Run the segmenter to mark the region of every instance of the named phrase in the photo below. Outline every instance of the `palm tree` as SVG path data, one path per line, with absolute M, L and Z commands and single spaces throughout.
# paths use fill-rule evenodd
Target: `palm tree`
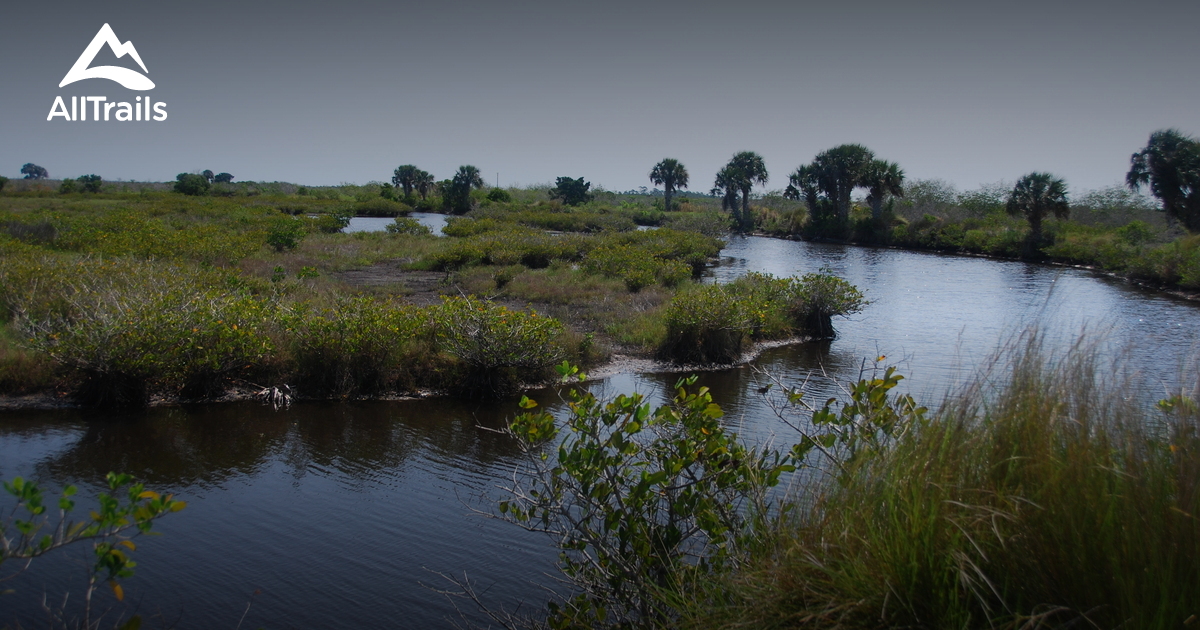
M 765 184 L 768 180 L 768 175 L 763 158 L 755 152 L 745 151 L 736 154 L 717 176 L 716 189 L 725 190 L 725 202 L 730 201 L 730 191 L 735 190 L 741 193 L 741 212 L 737 213 L 735 206 L 735 222 L 739 231 L 746 232 L 752 227 L 749 206 L 750 191 L 755 184 Z
M 816 168 L 812 165 L 802 165 L 789 175 L 789 185 L 783 194 L 785 198 L 796 200 L 804 200 L 811 215 L 816 217 L 819 198 L 818 180 Z
M 481 188 L 485 185 L 478 168 L 471 165 L 464 165 L 459 167 L 458 171 L 451 180 L 450 193 L 444 202 L 453 212 L 460 213 L 470 210 L 471 205 L 470 192 L 473 189 Z
M 464 165 L 459 167 L 458 171 L 453 179 L 455 184 L 471 189 L 477 189 L 482 188 L 485 184 L 481 176 L 480 170 L 476 167 L 471 165 Z
M 1164 211 L 1171 220 L 1181 221 L 1188 230 L 1193 232 L 1200 231 L 1200 143 L 1174 129 L 1166 129 L 1153 132 L 1146 147 L 1131 156 L 1131 168 L 1126 177 L 1127 186 L 1136 191 L 1143 185 L 1148 185 L 1152 194 L 1162 202 Z
M 728 165 L 718 172 L 715 179 L 714 187 L 709 193 L 714 196 L 722 195 L 722 211 L 730 211 L 736 216 L 738 205 L 738 198 L 739 190 L 734 182 L 735 180 L 733 169 Z
M 418 174 L 423 172 L 414 165 L 409 164 L 400 166 L 395 169 L 392 181 L 393 185 L 403 189 L 405 198 L 410 198 L 416 185 L 416 178 Z
M 654 166 L 650 174 L 651 183 L 664 186 L 664 210 L 671 211 L 671 201 L 676 188 L 687 188 L 689 175 L 685 167 L 674 158 L 665 158 Z
M 1030 245 L 1035 246 L 1042 240 L 1042 219 L 1051 212 L 1058 218 L 1063 219 L 1070 215 L 1065 181 L 1045 172 L 1032 172 L 1020 178 L 1011 192 L 1006 206 L 1007 212 L 1012 215 L 1024 214 L 1030 225 Z
M 429 173 L 423 170 L 418 170 L 413 180 L 413 185 L 423 201 L 427 198 L 428 193 L 432 191 L 435 183 L 435 178 Z
M 904 173 L 897 163 L 883 160 L 872 160 L 867 166 L 860 182 L 861 186 L 868 188 L 869 192 L 867 200 L 872 210 L 872 216 L 875 221 L 881 220 L 883 201 L 886 195 L 902 197 L 904 193 L 903 189 Z

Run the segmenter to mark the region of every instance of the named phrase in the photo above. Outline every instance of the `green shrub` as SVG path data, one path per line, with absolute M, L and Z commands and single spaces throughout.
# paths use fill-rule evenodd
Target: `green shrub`
M 145 405 L 153 390 L 160 389 L 191 397 L 201 397 L 221 391 L 225 379 L 263 361 L 274 349 L 265 329 L 272 318 L 273 306 L 258 299 L 206 285 L 185 269 L 158 263 L 133 268 L 137 274 L 117 277 L 109 271 L 83 268 L 73 277 L 60 279 L 62 293 L 71 297 L 38 317 L 36 308 L 18 307 L 20 328 L 32 347 L 79 374 L 83 382 L 75 395 L 86 404 L 101 406 Z
M 324 233 L 339 233 L 349 225 L 352 215 L 348 210 L 338 210 L 330 213 L 321 214 L 314 218 L 310 219 L 311 223 L 310 228 L 314 231 Z
M 500 222 L 489 218 L 478 219 L 470 217 L 448 217 L 442 231 L 444 235 L 452 237 L 467 237 L 502 228 Z
M 100 176 L 93 174 L 81 176 L 76 180 L 81 191 L 88 193 L 99 193 L 102 187 L 103 181 Z
M 406 215 L 412 211 L 412 207 L 400 202 L 377 196 L 373 196 L 363 200 L 359 200 L 354 206 L 352 211 L 354 216 L 377 217 L 396 217 Z
M 679 292 L 668 305 L 664 315 L 666 338 L 659 350 L 659 357 L 676 362 L 702 364 L 717 363 L 733 363 L 739 360 L 753 331 L 765 318 L 765 312 L 752 302 L 719 285 L 701 285 Z
M 862 293 L 855 287 L 843 279 L 828 274 L 818 273 L 809 273 L 800 278 L 798 295 L 787 307 L 793 319 L 804 332 L 816 338 L 832 338 L 837 335 L 832 325 L 832 316 L 845 316 L 859 312 L 868 304 Z
M 667 214 L 661 226 L 675 231 L 700 233 L 711 238 L 719 238 L 729 233 L 730 229 L 730 218 L 727 214 L 716 212 L 680 212 Z
M 286 320 L 295 368 L 296 386 L 308 395 L 330 395 L 342 397 L 376 393 L 383 390 L 394 377 L 402 357 L 428 335 L 428 322 L 424 313 L 417 308 L 369 298 L 350 298 L 337 301 L 332 307 L 319 310 L 301 306 L 288 315 Z
M 196 174 L 181 173 L 177 175 L 173 190 L 178 193 L 191 196 L 198 196 L 206 194 L 209 190 L 211 185 L 207 178 L 202 175 Z
M 739 552 L 771 509 L 767 491 L 795 467 L 787 456 L 746 446 L 722 422 L 722 412 L 706 388 L 691 389 L 696 377 L 679 380 L 673 400 L 652 410 L 639 393 L 604 401 L 589 392 L 569 392 L 569 414 L 562 427 L 550 413 L 531 411 L 537 404 L 524 397 L 520 404 L 527 412 L 514 418 L 508 429 L 528 457 L 528 465 L 514 481 L 512 495 L 498 504 L 499 517 L 526 528 L 549 533 L 561 550 L 560 567 L 573 592 L 549 606 L 549 628 L 615 628 L 672 627 L 678 616 L 671 595 L 686 597 L 680 587 L 738 564 Z M 569 375 L 578 369 L 563 364 L 559 374 Z
M 278 252 L 295 249 L 308 232 L 305 221 L 294 217 L 279 217 L 272 222 L 266 236 L 266 243 L 274 248 Z
M 465 363 L 469 371 L 461 386 L 460 393 L 478 397 L 494 397 L 511 392 L 522 378 L 544 379 L 546 370 L 563 358 L 565 352 L 559 343 L 565 327 L 557 320 L 531 312 L 516 311 L 478 298 L 469 297 L 444 297 L 441 305 L 432 309 L 431 316 L 439 348 Z
M 427 236 L 432 235 L 432 230 L 415 219 L 408 217 L 397 217 L 392 223 L 385 226 L 388 232 L 394 234 L 405 234 L 417 236 Z

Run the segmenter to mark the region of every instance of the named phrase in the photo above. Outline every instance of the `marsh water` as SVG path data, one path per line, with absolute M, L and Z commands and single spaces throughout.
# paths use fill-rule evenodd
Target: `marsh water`
M 139 542 L 137 575 L 126 581 L 126 599 L 161 626 L 234 629 L 243 628 L 446 627 L 461 613 L 480 621 L 472 605 L 437 593 L 453 586 L 439 574 L 469 578 L 492 607 L 540 606 L 553 582 L 555 552 L 548 539 L 484 517 L 521 457 L 506 438 L 487 429 L 500 427 L 515 410 L 513 400 L 489 405 L 439 399 L 388 402 L 306 403 L 278 413 L 253 403 L 156 408 L 140 414 L 99 415 L 76 411 L 0 413 L 0 478 L 33 477 L 51 487 L 77 483 L 83 495 L 93 494 L 106 471 L 125 471 L 188 502 L 189 508 L 155 525 L 164 535 Z M 1200 315 L 1197 305 L 1079 270 L 974 258 L 733 236 L 709 281 L 723 282 L 751 270 L 794 276 L 826 269 L 860 287 L 872 303 L 858 315 L 834 322 L 841 335 L 832 342 L 798 344 L 765 351 L 751 366 L 702 375 L 733 424 L 751 440 L 786 443 L 790 434 L 768 412 L 756 390 L 767 382 L 760 369 L 790 381 L 820 372 L 842 381 L 856 378 L 864 361 L 883 354 L 908 377 L 901 387 L 931 403 L 971 374 L 991 353 L 1025 329 L 1039 327 L 1048 350 L 1061 353 L 1084 333 L 1101 342 L 1104 365 L 1140 373 L 1146 386 L 1129 394 L 1151 399 L 1192 372 Z M 35 627 L 43 591 L 55 601 L 66 591 L 81 592 L 83 555 L 48 556 L 19 577 L 0 584 L 17 593 L 0 596 L 0 625 L 18 618 Z M 593 385 L 613 393 L 637 390 L 660 402 L 679 374 L 615 375 Z M 559 411 L 554 391 L 533 396 Z M 103 606 L 114 602 L 107 590 L 96 597 Z

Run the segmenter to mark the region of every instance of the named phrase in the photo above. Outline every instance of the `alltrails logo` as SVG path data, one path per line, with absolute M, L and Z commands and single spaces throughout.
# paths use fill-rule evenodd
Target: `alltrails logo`
M 109 79 L 130 90 L 145 91 L 153 89 L 155 85 L 147 76 L 130 69 L 117 66 L 104 66 L 88 67 L 106 44 L 118 59 L 128 54 L 144 72 L 149 73 L 131 40 L 122 44 L 107 22 L 101 28 L 59 84 L 60 88 L 76 82 L 88 79 Z M 69 110 L 63 97 L 57 95 L 46 121 L 61 117 L 68 121 L 88 121 L 88 104 L 92 105 L 91 120 L 96 121 L 163 121 L 167 119 L 166 102 L 155 102 L 148 96 L 136 96 L 133 103 L 111 101 L 105 96 L 71 96 Z

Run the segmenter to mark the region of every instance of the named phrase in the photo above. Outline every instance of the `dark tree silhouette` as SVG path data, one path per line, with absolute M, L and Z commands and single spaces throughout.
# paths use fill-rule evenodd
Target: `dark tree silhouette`
M 1042 240 L 1042 219 L 1051 213 L 1060 218 L 1065 218 L 1070 214 L 1065 181 L 1045 172 L 1032 172 L 1020 178 L 1011 192 L 1006 205 L 1007 212 L 1013 215 L 1024 214 L 1030 225 L 1030 243 L 1035 246 Z
M 32 163 L 25 163 L 22 167 L 20 172 L 24 175 L 24 179 L 37 180 L 46 179 L 48 176 L 48 172 L 45 168 Z
M 435 181 L 434 177 L 429 173 L 423 170 L 418 170 L 413 181 L 416 190 L 423 201 L 427 198 L 428 193 L 432 191 L 434 187 Z
M 80 177 L 76 180 L 83 192 L 96 193 L 100 192 L 103 181 L 100 176 L 93 174 L 89 174 Z
M 411 197 L 416 186 L 418 173 L 423 172 L 414 165 L 409 164 L 397 167 L 394 171 L 392 179 L 392 184 L 397 187 L 403 189 L 405 198 Z
M 208 192 L 210 185 L 208 181 L 203 175 L 187 173 L 181 173 L 177 175 L 174 191 L 184 194 L 194 196 L 204 195 Z
M 578 205 L 590 201 L 592 197 L 589 193 L 591 182 L 585 182 L 583 177 L 576 179 L 568 177 L 558 177 L 556 180 L 556 186 L 549 191 L 551 199 L 560 199 L 565 205 L 572 206 Z
M 740 212 L 734 207 L 734 222 L 738 230 L 742 232 L 748 231 L 753 227 L 749 209 L 749 202 L 750 192 L 755 184 L 765 184 L 768 180 L 768 175 L 763 158 L 755 152 L 745 151 L 736 154 L 718 174 L 714 190 L 722 190 L 727 198 L 722 201 L 725 206 L 731 190 L 735 188 L 741 197 L 741 205 Z
M 672 209 L 671 201 L 676 188 L 687 188 L 689 176 L 685 167 L 674 158 L 666 158 L 654 166 L 650 174 L 650 179 L 653 183 L 664 187 L 664 210 L 668 211 Z
M 869 190 L 867 201 L 872 210 L 872 218 L 878 222 L 882 217 L 883 202 L 888 195 L 903 197 L 904 193 L 903 186 L 905 177 L 903 170 L 899 168 L 898 163 L 882 160 L 872 160 L 867 166 L 860 181 L 861 185 Z
M 478 168 L 471 165 L 460 166 L 452 179 L 443 199 L 443 204 L 452 212 L 459 214 L 467 212 L 471 209 L 471 201 L 470 194 L 471 190 L 481 188 L 485 185 Z
M 1153 132 L 1146 147 L 1131 156 L 1131 167 L 1126 177 L 1127 186 L 1136 191 L 1143 186 L 1148 186 L 1152 194 L 1162 202 L 1163 208 L 1170 220 L 1181 222 L 1188 231 L 1195 232 L 1200 231 L 1200 143 L 1174 129 L 1166 129 Z

